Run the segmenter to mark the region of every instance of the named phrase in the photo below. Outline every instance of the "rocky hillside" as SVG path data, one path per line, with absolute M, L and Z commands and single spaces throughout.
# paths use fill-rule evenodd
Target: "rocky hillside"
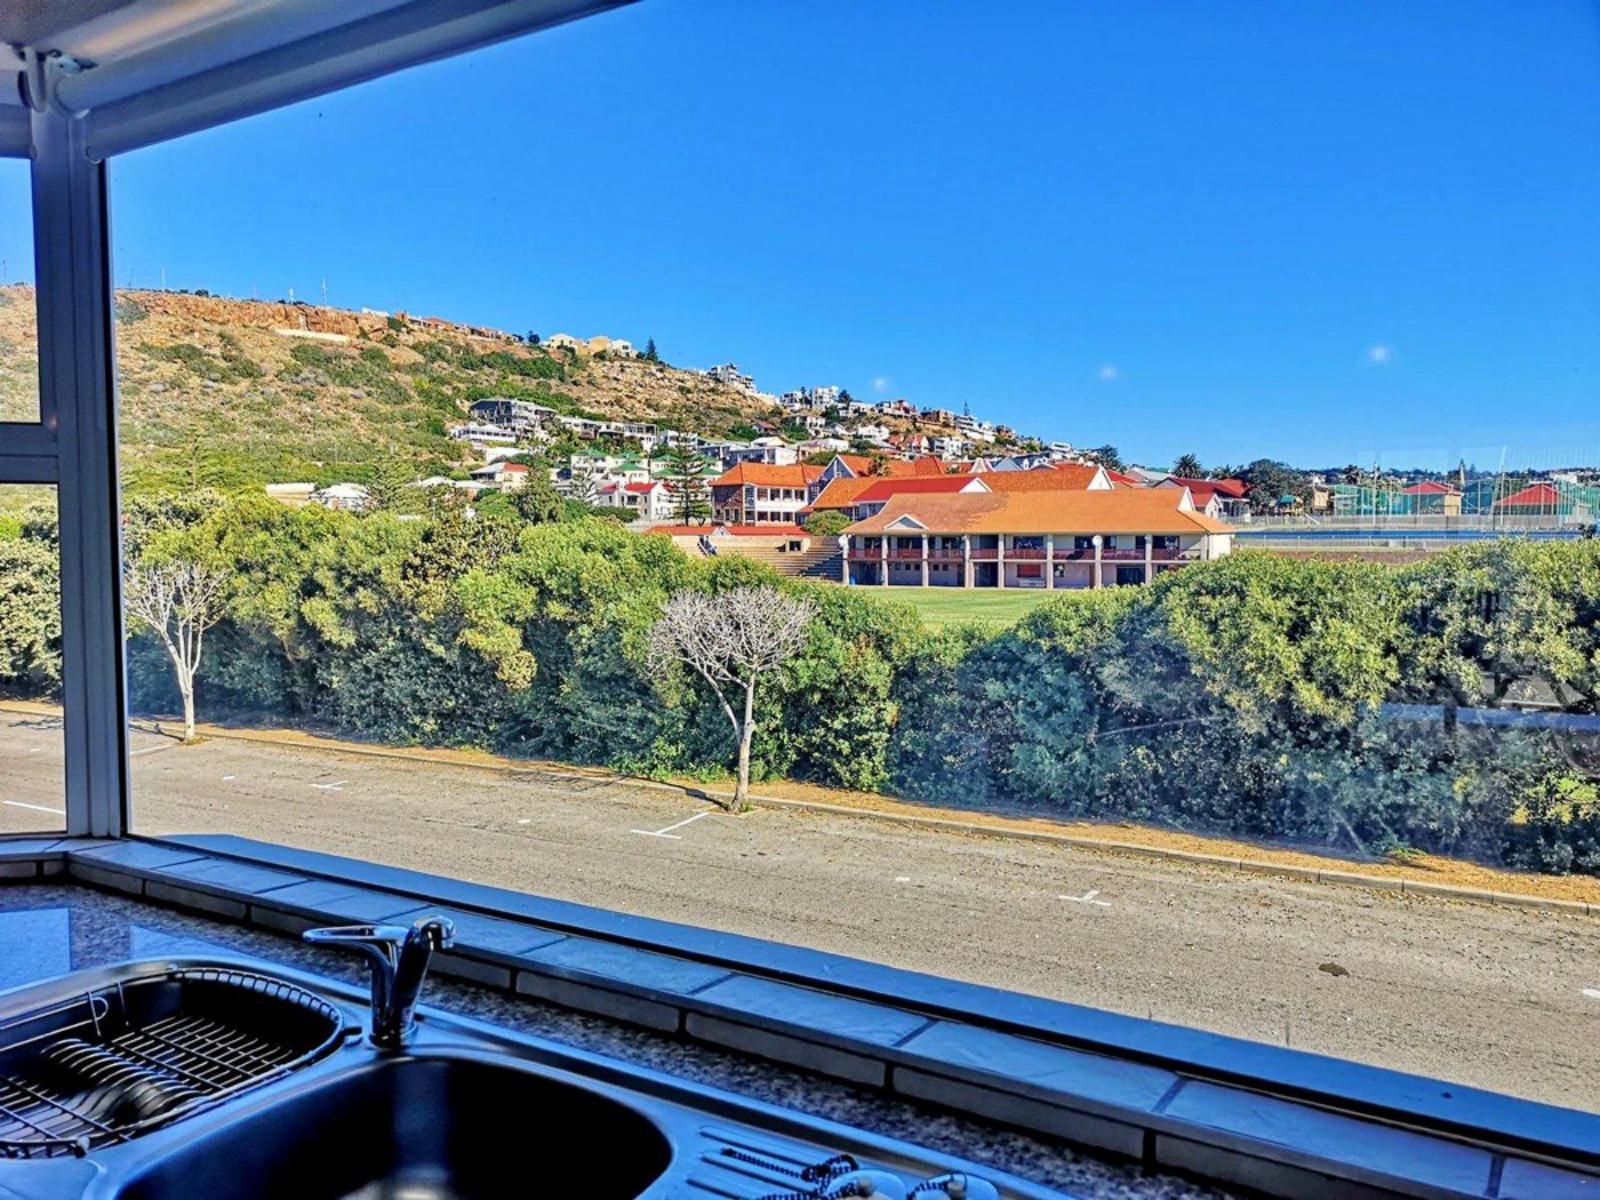
M 362 479 L 378 461 L 400 458 L 422 473 L 467 465 L 470 455 L 445 435 L 473 400 L 490 394 L 527 398 L 567 413 L 607 419 L 641 419 L 716 436 L 775 410 L 748 393 L 669 365 L 528 347 L 497 331 L 423 318 L 155 291 L 130 290 L 118 293 L 118 350 L 125 483 L 132 487 L 184 484 L 234 486 L 275 481 Z M 32 288 L 0 286 L 0 419 L 28 418 L 33 413 L 37 349 Z

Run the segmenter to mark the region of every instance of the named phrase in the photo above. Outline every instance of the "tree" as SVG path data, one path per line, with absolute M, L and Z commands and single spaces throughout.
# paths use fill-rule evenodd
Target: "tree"
M 1278 506 L 1281 499 L 1286 496 L 1303 498 L 1309 490 L 1309 481 L 1306 474 L 1276 460 L 1258 459 L 1249 464 L 1238 474 L 1248 485 L 1248 496 L 1253 506 L 1262 510 Z
M 410 464 L 391 458 L 377 464 L 367 485 L 368 493 L 365 511 L 376 512 L 408 513 L 417 511 L 423 504 L 419 490 L 411 485 L 415 482 L 415 470 Z
M 124 596 L 128 613 L 160 640 L 172 664 L 184 708 L 184 741 L 192 741 L 195 736 L 194 682 L 201 663 L 205 633 L 223 619 L 229 574 L 219 566 L 182 553 L 131 562 L 125 573 Z
M 1117 447 L 1111 443 L 1082 452 L 1085 458 L 1098 464 L 1109 470 L 1122 471 L 1124 464 Z
M 530 329 L 526 335 L 526 342 L 531 346 L 538 346 L 541 341 L 541 336 L 536 332 Z
M 648 337 L 643 357 L 648 361 L 653 362 L 659 362 L 659 356 L 656 344 L 653 337 Z
M 825 509 L 810 513 L 803 522 L 805 530 L 814 537 L 836 537 L 852 523 L 849 517 L 843 512 L 833 509 Z
M 787 595 L 772 586 L 743 587 L 717 595 L 694 591 L 681 592 L 669 600 L 650 634 L 649 661 L 653 671 L 660 672 L 679 664 L 693 669 L 710 687 L 730 723 L 737 743 L 737 783 L 730 811 L 743 812 L 748 806 L 750 755 L 755 727 L 755 695 L 762 676 L 799 654 L 806 644 L 809 626 L 817 611 L 811 600 Z M 734 710 L 742 692 L 742 718 Z
M 703 476 L 706 461 L 701 455 L 681 447 L 671 447 L 663 457 L 664 483 L 671 498 L 674 520 L 680 524 L 694 524 L 708 520 L 711 514 L 710 504 Z
M 1188 479 L 1201 478 L 1204 470 L 1197 456 L 1192 453 L 1186 453 L 1176 460 L 1173 467 L 1173 474 Z
M 535 458 L 530 462 L 525 463 L 529 468 L 526 482 L 508 493 L 511 505 L 522 519 L 530 524 L 543 524 L 559 521 L 563 511 L 563 500 L 552 484 L 548 467 L 541 458 Z

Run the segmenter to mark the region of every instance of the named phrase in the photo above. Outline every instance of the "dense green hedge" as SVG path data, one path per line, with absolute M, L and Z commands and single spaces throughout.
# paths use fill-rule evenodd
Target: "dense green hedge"
M 1600 544 L 1503 542 L 1458 549 L 1408 568 L 1243 553 L 1164 576 L 1151 586 L 1053 597 L 1009 630 L 926 629 L 911 608 L 866 590 L 802 583 L 820 608 L 807 648 L 763 691 L 756 771 L 961 805 L 1021 804 L 1064 816 L 1134 820 L 1379 852 L 1415 847 L 1544 869 L 1600 872 L 1600 814 L 1589 751 L 1575 736 L 1458 730 L 1379 718 L 1382 701 L 1495 705 L 1528 689 L 1574 713 L 1600 711 Z M 426 516 L 354 515 L 203 495 L 134 503 L 127 528 L 131 553 L 173 538 L 231 565 L 236 581 L 228 618 L 210 637 L 201 682 L 201 716 L 233 711 L 316 721 L 385 741 L 473 745 L 654 773 L 722 771 L 731 755 L 726 721 L 690 683 L 652 680 L 642 668 L 646 631 L 672 591 L 772 580 L 765 567 L 732 556 L 691 561 L 669 543 L 592 518 L 529 527 L 511 510 L 472 520 L 448 509 Z M 47 522 L 0 521 L 0 688 L 40 691 L 57 679 L 59 633 L 43 600 L 54 586 Z M 131 645 L 133 702 L 144 709 L 172 709 L 171 680 L 158 650 L 139 637 Z

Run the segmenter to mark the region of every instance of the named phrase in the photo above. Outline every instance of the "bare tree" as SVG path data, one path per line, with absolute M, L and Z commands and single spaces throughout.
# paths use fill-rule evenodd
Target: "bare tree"
M 219 568 L 194 559 L 174 558 L 129 564 L 125 574 L 124 594 L 127 611 L 160 639 L 172 662 L 183 704 L 185 742 L 195 737 L 194 681 L 200 665 L 205 633 L 223 618 L 227 574 Z
M 694 669 L 712 689 L 731 725 L 738 746 L 737 781 L 731 811 L 743 811 L 748 805 L 750 754 L 755 728 L 754 708 L 757 685 L 762 676 L 796 655 L 804 646 L 809 623 L 817 612 L 810 600 L 789 596 L 770 586 L 742 588 L 716 595 L 694 592 L 682 592 L 670 599 L 651 633 L 650 656 L 651 668 L 660 671 L 678 663 Z M 734 711 L 742 690 L 743 719 Z

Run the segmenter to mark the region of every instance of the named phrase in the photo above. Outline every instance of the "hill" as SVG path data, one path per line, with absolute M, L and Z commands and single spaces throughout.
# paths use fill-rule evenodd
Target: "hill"
M 419 474 L 460 469 L 476 458 L 446 434 L 474 399 L 495 395 L 530 399 L 571 415 L 648 421 L 722 438 L 754 418 L 774 416 L 771 403 L 749 392 L 664 363 L 529 346 L 505 333 L 441 320 L 277 302 L 260 302 L 165 291 L 118 291 L 118 354 L 124 482 L 131 488 L 188 484 L 230 487 L 275 481 L 363 481 L 380 461 L 397 459 L 414 464 Z M 37 356 L 32 287 L 0 286 L 0 419 L 16 419 L 32 410 Z

